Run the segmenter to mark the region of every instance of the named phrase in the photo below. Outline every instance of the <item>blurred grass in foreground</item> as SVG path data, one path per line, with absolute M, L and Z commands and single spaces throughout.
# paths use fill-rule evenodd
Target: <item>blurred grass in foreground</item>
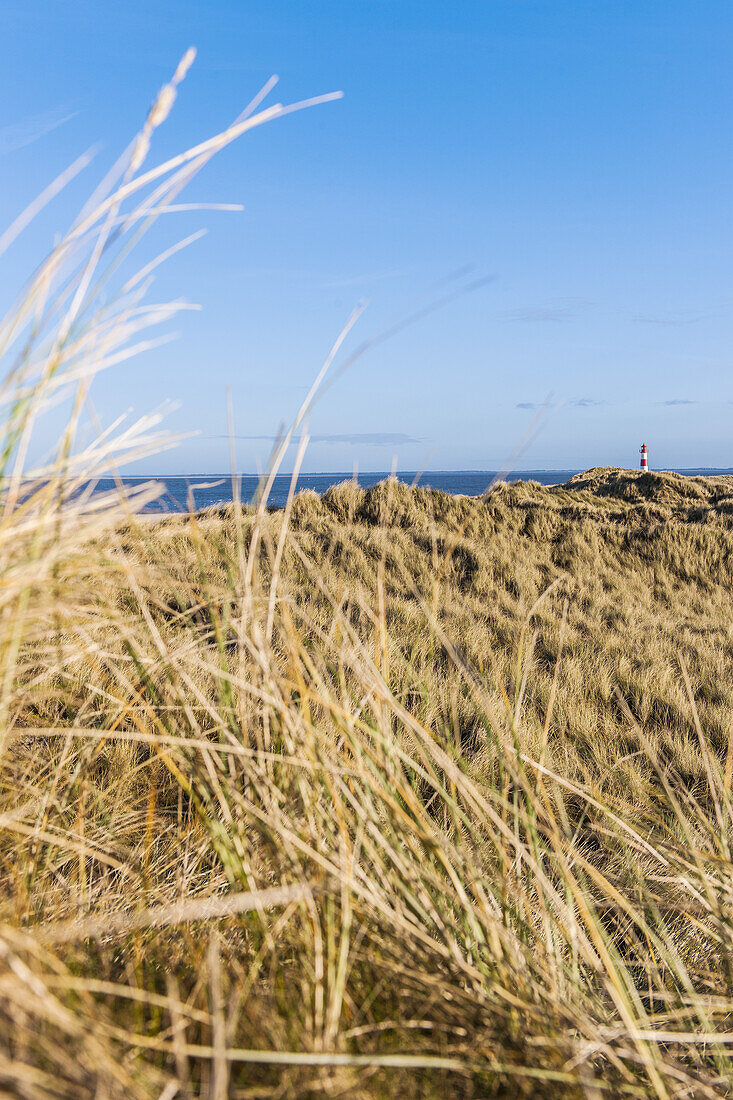
M 733 995 L 731 864 L 733 490 L 729 481 L 593 470 L 565 486 L 499 485 L 480 501 L 386 483 L 366 492 L 346 483 L 319 497 L 302 492 L 277 513 L 234 506 L 187 517 L 138 519 L 122 494 L 78 494 L 84 482 L 164 443 L 151 420 L 118 425 L 83 448 L 75 442 L 92 375 L 148 345 L 147 328 L 177 308 L 146 304 L 150 264 L 107 304 L 102 292 L 136 238 L 218 148 L 285 109 L 253 106 L 231 129 L 156 170 L 142 170 L 153 130 L 163 120 L 190 56 L 156 102 L 140 136 L 0 325 L 5 410 L 0 560 L 0 826 L 0 1086 L 6 1096 L 115 1098 L 353 1096 L 719 1096 L 730 1090 Z M 69 424 L 45 466 L 26 469 L 32 434 L 46 405 L 71 392 Z

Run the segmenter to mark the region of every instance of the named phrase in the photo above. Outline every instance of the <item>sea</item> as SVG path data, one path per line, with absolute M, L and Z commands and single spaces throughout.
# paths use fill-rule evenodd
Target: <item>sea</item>
M 122 484 L 130 490 L 153 481 L 164 486 L 158 499 L 140 510 L 145 512 L 177 513 L 195 511 L 219 504 L 232 502 L 232 475 L 203 475 L 191 474 L 186 476 L 152 475 L 145 477 L 122 477 Z M 508 473 L 488 470 L 456 471 L 399 471 L 394 474 L 402 483 L 441 490 L 447 493 L 479 496 L 498 478 L 509 482 L 534 480 L 544 485 L 562 484 L 581 471 L 571 470 L 521 470 Z M 299 474 L 295 491 L 310 490 L 322 495 L 330 486 L 355 479 L 362 488 L 368 488 L 391 476 L 389 471 L 354 474 L 350 472 Z M 284 506 L 290 490 L 292 474 L 276 475 L 267 503 L 275 508 Z M 239 496 L 242 503 L 249 503 L 255 498 L 262 480 L 256 475 L 238 475 Z M 691 476 L 732 475 L 733 469 L 700 468 L 671 471 Z M 99 479 L 94 486 L 94 491 L 110 491 L 119 483 L 109 479 Z

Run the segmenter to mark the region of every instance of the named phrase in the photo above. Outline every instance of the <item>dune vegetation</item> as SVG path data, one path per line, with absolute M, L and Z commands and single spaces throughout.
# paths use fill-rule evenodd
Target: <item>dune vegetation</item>
M 366 492 L 347 482 L 319 496 L 299 492 L 280 512 L 267 509 L 267 484 L 256 501 L 183 516 L 139 514 L 159 489 L 94 493 L 93 480 L 168 443 L 153 418 L 87 431 L 88 391 L 93 375 L 150 346 L 147 331 L 181 307 L 148 303 L 150 275 L 180 242 L 111 289 L 133 245 L 213 154 L 247 130 L 294 108 L 261 106 L 271 83 L 223 133 L 152 169 L 146 167 L 153 133 L 169 110 L 192 55 L 186 56 L 135 140 L 0 323 L 3 407 L 0 527 L 0 1094 L 11 1097 L 152 1100 L 240 1097 L 721 1096 L 733 1082 L 733 879 L 731 875 L 733 735 L 733 481 L 595 469 L 559 487 L 498 483 L 477 500 L 385 482 Z M 0 239 L 1 253 L 34 213 L 83 166 L 78 161 Z M 302 436 L 315 388 L 273 457 L 272 474 L 296 431 Z M 61 401 L 68 416 L 51 448 L 44 413 Z
M 733 950 L 730 901 L 733 481 L 594 469 L 558 487 L 498 484 L 479 500 L 385 482 L 367 492 L 348 482 L 324 494 L 299 493 L 285 513 L 216 508 L 193 516 L 130 519 L 83 542 L 70 540 L 48 574 L 27 586 L 13 682 L 7 686 L 2 797 L 2 1079 L 12 1095 L 34 1096 L 573 1095 L 719 1095 L 728 1089 Z

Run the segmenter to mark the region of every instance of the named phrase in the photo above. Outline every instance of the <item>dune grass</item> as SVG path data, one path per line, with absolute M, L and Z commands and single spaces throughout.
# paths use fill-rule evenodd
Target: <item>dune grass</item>
M 9 697 L 3 795 L 4 1071 L 22 1095 L 95 1095 L 98 1088 L 137 1095 L 426 1095 L 719 1095 L 730 1079 L 730 725 L 732 485 L 720 480 L 598 471 L 565 486 L 499 485 L 481 501 L 386 482 L 366 492 L 347 482 L 324 495 L 298 494 L 289 517 L 229 509 L 120 524 L 65 556 L 54 576 L 54 600 L 33 591 Z
M 239 506 L 153 520 L 135 513 L 157 490 L 90 495 L 86 480 L 162 443 L 148 420 L 80 444 L 77 435 L 92 374 L 147 344 L 147 325 L 170 317 L 172 307 L 145 305 L 149 263 L 108 306 L 100 291 L 139 228 L 167 205 L 210 154 L 247 128 L 283 112 L 259 103 L 219 137 L 152 171 L 143 167 L 153 131 L 169 107 L 189 58 L 159 98 L 126 159 L 30 283 L 0 330 L 7 374 L 0 554 L 0 1091 L 15 1097 L 242 1097 L 720 1096 L 730 1090 L 733 995 L 731 864 L 733 484 L 727 480 L 594 469 L 561 487 L 498 484 L 479 501 L 385 482 L 366 492 L 348 482 L 324 494 L 298 493 L 281 512 Z M 69 425 L 47 462 L 28 472 L 27 454 L 45 404 L 71 390 Z

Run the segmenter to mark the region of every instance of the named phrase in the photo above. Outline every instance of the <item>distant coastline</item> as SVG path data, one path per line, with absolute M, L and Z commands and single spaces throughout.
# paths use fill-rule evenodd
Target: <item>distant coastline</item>
M 232 474 L 191 473 L 183 475 L 148 474 L 121 478 L 121 483 L 131 489 L 150 481 L 163 482 L 166 488 L 158 500 L 144 508 L 146 512 L 177 513 L 226 504 L 232 502 Z M 411 471 L 396 471 L 395 475 L 401 482 L 439 490 L 452 495 L 481 496 L 494 480 L 517 481 L 537 481 L 546 486 L 562 484 L 583 470 L 577 469 L 534 469 L 506 471 L 491 470 Z M 334 485 L 355 479 L 351 470 L 332 473 L 317 473 L 299 474 L 295 491 L 311 490 L 321 495 Z M 275 508 L 284 505 L 291 490 L 292 472 L 276 475 L 267 502 Z M 253 498 L 261 482 L 260 474 L 237 474 L 240 498 L 246 503 Z M 688 476 L 724 476 L 733 474 L 733 468 L 699 467 L 663 471 Z M 392 471 L 359 471 L 355 476 L 361 488 L 369 488 L 390 476 Z M 97 491 L 112 491 L 117 483 L 112 479 L 101 479 L 94 485 Z
M 135 481 L 202 478 L 231 478 L 231 471 L 211 473 L 194 471 L 177 474 L 155 472 L 122 476 L 123 481 Z M 486 474 L 493 476 L 502 471 L 480 468 L 468 468 L 464 469 L 435 469 L 422 471 L 402 470 L 396 471 L 396 476 L 401 480 L 413 475 L 422 477 L 434 475 L 444 475 L 449 476 Z M 733 475 L 733 467 L 652 467 L 649 472 L 675 473 L 690 476 L 719 475 Z M 512 469 L 505 474 L 508 480 L 530 480 L 530 474 L 576 474 L 588 467 L 568 468 L 539 468 Z M 354 470 L 341 471 L 316 471 L 301 473 L 300 478 L 325 477 L 343 480 L 353 480 Z M 377 477 L 381 479 L 392 476 L 393 470 L 358 470 L 358 477 Z M 256 478 L 261 476 L 254 471 L 237 473 L 237 477 Z M 292 478 L 292 471 L 286 471 L 276 476 Z

